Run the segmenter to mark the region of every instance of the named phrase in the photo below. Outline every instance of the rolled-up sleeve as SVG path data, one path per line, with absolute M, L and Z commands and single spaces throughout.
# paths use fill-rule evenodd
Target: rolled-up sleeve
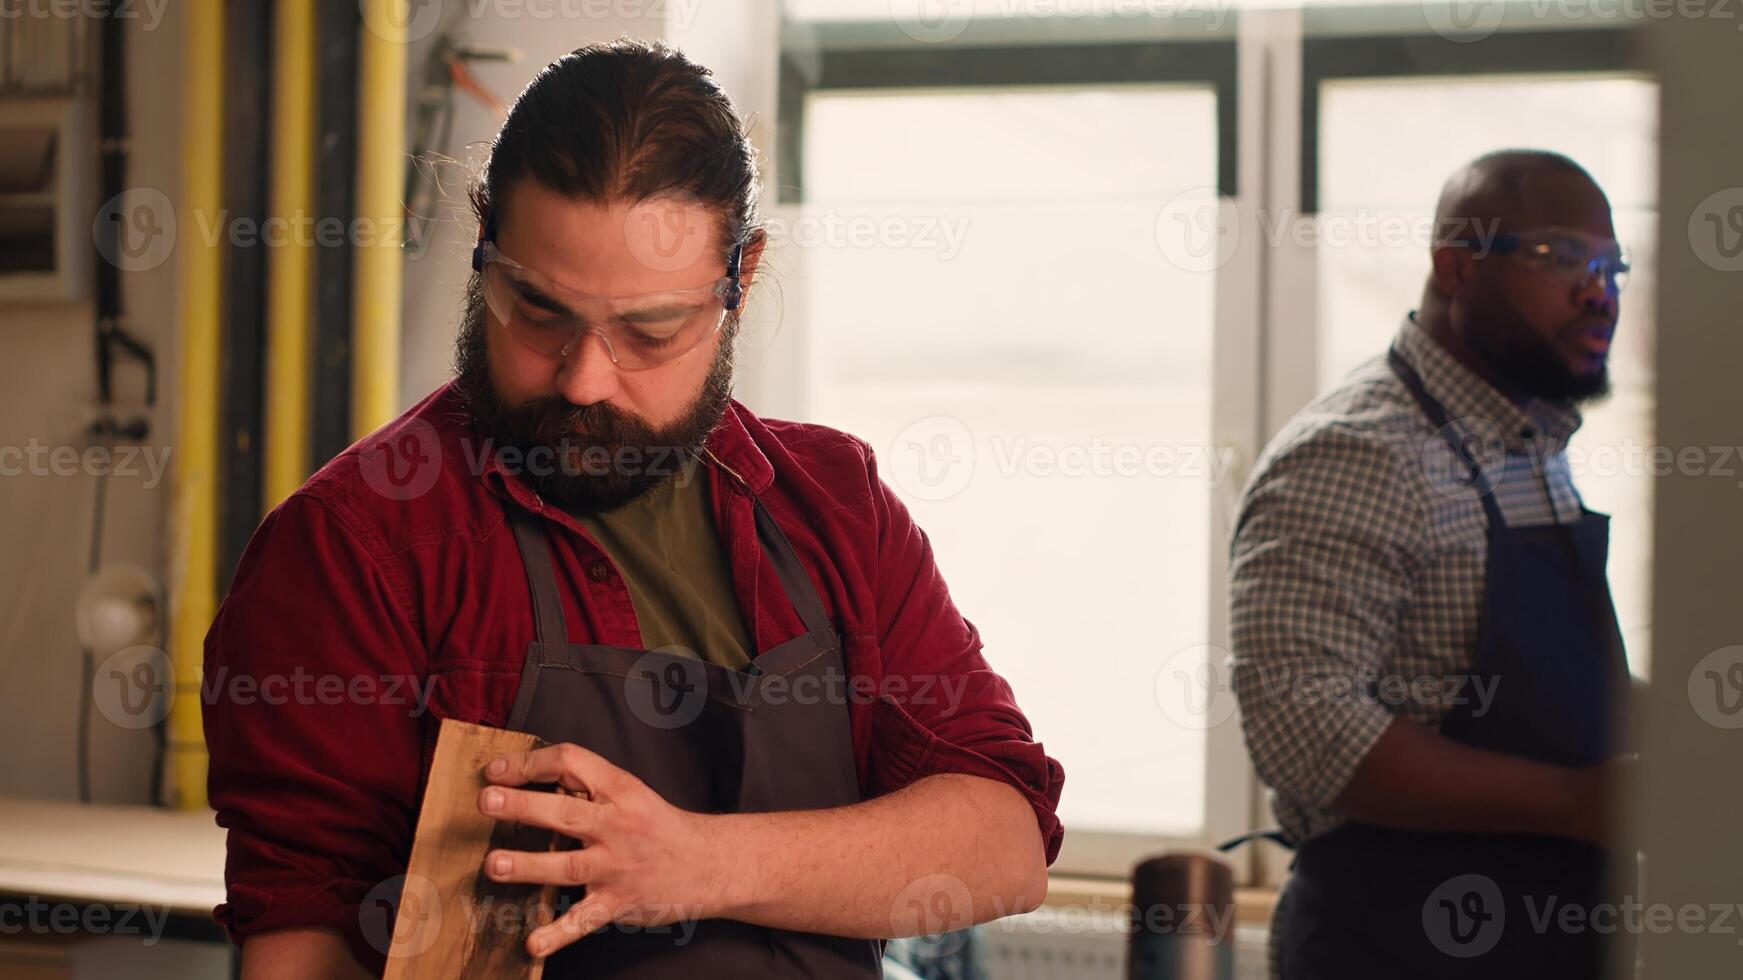
M 878 478 L 870 447 L 865 447 L 877 526 L 876 641 L 882 653 L 884 675 L 874 720 L 875 744 L 871 759 L 871 783 L 875 792 L 887 792 L 932 774 L 960 773 L 1002 781 L 1016 788 L 1031 804 L 1043 837 L 1048 865 L 1056 858 L 1064 836 L 1057 812 L 1064 776 L 1062 766 L 1044 752 L 1007 682 L 986 661 L 977 629 L 955 608 L 926 536 L 893 491 Z
M 1392 650 L 1411 590 L 1426 522 L 1419 496 L 1406 484 L 1396 454 L 1383 443 L 1343 426 L 1326 426 L 1280 441 L 1281 448 L 1262 460 L 1245 493 L 1231 552 L 1232 685 L 1240 706 L 1244 737 L 1259 777 L 1282 797 L 1303 808 L 1324 809 L 1340 794 L 1393 717 L 1383 703 L 1360 694 L 1372 690 L 1387 653 Z
M 423 654 L 407 616 L 403 585 L 382 569 L 364 527 L 340 507 L 299 492 L 268 516 L 251 540 L 205 642 L 203 719 L 210 754 L 209 795 L 220 825 L 227 827 L 226 900 L 214 913 L 238 944 L 255 934 L 294 926 L 334 929 L 347 939 L 360 962 L 377 966 L 383 961 L 386 927 L 370 931 L 360 919 L 359 904 L 367 897 L 384 907 L 397 897 L 393 879 L 403 871 L 411 843 L 422 762 Z

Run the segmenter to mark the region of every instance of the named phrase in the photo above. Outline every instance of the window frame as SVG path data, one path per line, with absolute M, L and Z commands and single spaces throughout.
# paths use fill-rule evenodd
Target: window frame
M 1448 76 L 1650 73 L 1633 29 L 1603 28 L 1572 28 L 1555 30 L 1518 31 L 1500 30 L 1477 43 L 1464 43 L 1434 34 L 1358 35 L 1309 37 L 1303 40 L 1300 119 L 1303 127 L 1299 162 L 1301 211 L 1307 215 L 1316 214 L 1319 202 L 1319 106 L 1324 82 L 1357 79 L 1401 79 Z
M 1224 200 L 1235 198 L 1241 179 L 1238 128 L 1241 86 L 1235 38 L 1199 35 L 1195 40 L 1091 41 L 1001 45 L 949 44 L 914 45 L 866 44 L 866 30 L 838 24 L 821 31 L 784 29 L 778 80 L 777 171 L 780 175 L 777 203 L 796 206 L 804 203 L 803 158 L 805 100 L 814 92 L 838 90 L 1011 89 L 1060 86 L 1162 84 L 1206 86 L 1212 91 L 1216 103 L 1217 191 Z M 1053 870 L 1056 875 L 1123 879 L 1142 856 L 1179 846 L 1212 847 L 1250 821 L 1253 782 L 1247 770 L 1237 725 L 1231 723 L 1207 731 L 1207 774 L 1235 767 L 1236 776 L 1206 780 L 1204 829 L 1197 837 L 1096 831 L 1071 831 Z M 1226 571 L 1221 558 L 1210 558 L 1208 643 L 1226 650 Z M 1217 308 L 1212 370 L 1220 379 L 1229 356 L 1222 314 L 1226 282 L 1219 275 L 1215 287 Z M 1214 492 L 1212 541 L 1226 540 L 1232 512 L 1230 487 Z M 1223 386 L 1213 378 L 1213 433 L 1227 426 Z M 1239 426 L 1250 427 L 1251 409 L 1241 406 Z M 1228 440 L 1212 435 L 1213 444 L 1228 445 Z
M 1263 242 L 1265 215 L 1318 212 L 1321 85 L 1344 79 L 1498 75 L 1624 74 L 1656 78 L 1637 43 L 1637 27 L 1567 22 L 1546 28 L 1505 22 L 1479 45 L 1422 32 L 1421 8 L 1404 4 L 1336 10 L 1283 7 L 1241 8 L 1225 29 L 1145 38 L 1096 38 L 1062 29 L 1043 44 L 1034 25 L 1014 27 L 1003 38 L 971 31 L 952 43 L 918 44 L 883 24 L 778 21 L 779 50 L 767 106 L 775 111 L 776 207 L 803 205 L 804 106 L 812 91 L 1160 83 L 1209 84 L 1217 95 L 1217 191 L 1243 241 Z M 1313 248 L 1284 241 L 1273 247 L 1238 248 L 1216 272 L 1212 380 L 1212 443 L 1235 453 L 1232 477 L 1213 497 L 1207 642 L 1228 648 L 1227 550 L 1242 486 L 1258 451 L 1319 391 L 1318 267 Z M 1124 880 L 1138 859 L 1165 848 L 1213 846 L 1231 834 L 1276 823 L 1235 722 L 1212 729 L 1207 744 L 1204 833 L 1190 840 L 1168 835 L 1069 831 L 1054 875 Z M 1285 878 L 1292 855 L 1273 843 L 1259 842 L 1228 855 L 1243 886 L 1274 887 Z
M 1052 44 L 982 47 L 932 45 L 916 48 L 880 47 L 783 47 L 779 67 L 779 123 L 776 134 L 781 180 L 778 199 L 783 204 L 803 203 L 803 154 L 806 98 L 816 91 L 854 90 L 1154 84 L 1209 84 L 1216 94 L 1218 125 L 1218 189 L 1221 194 L 1235 194 L 1238 152 L 1235 137 L 1236 97 L 1236 52 L 1233 40 L 1211 38 L 1206 40 Z

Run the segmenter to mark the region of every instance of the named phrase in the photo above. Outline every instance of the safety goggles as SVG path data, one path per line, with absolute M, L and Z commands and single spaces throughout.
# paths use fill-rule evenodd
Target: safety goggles
M 1451 239 L 1450 243 L 1473 248 L 1480 258 L 1485 250 L 1494 254 L 1509 256 L 1552 280 L 1574 286 L 1582 286 L 1596 277 L 1610 290 L 1618 293 L 1626 286 L 1631 269 L 1627 250 L 1612 239 L 1594 236 L 1569 229 L 1546 228 L 1496 235 L 1492 239 L 1472 238 Z
M 738 308 L 743 292 L 739 274 L 743 246 L 735 245 L 729 256 L 726 275 L 712 283 L 695 288 L 611 297 L 576 292 L 502 254 L 494 240 L 480 240 L 473 253 L 473 268 L 480 273 L 487 307 L 510 336 L 532 350 L 551 357 L 568 357 L 590 334 L 598 337 L 615 365 L 624 370 L 645 370 L 669 362 L 696 348 L 721 328 L 728 312 Z

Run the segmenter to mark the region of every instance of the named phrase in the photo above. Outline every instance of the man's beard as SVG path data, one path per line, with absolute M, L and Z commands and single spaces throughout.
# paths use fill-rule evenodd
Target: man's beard
M 1607 365 L 1592 373 L 1580 373 L 1571 368 L 1553 341 L 1541 338 L 1531 326 L 1501 302 L 1494 302 L 1489 309 L 1477 313 L 1478 322 L 1465 334 L 1471 348 L 1514 393 L 1545 400 L 1580 405 L 1604 398 L 1611 392 Z
M 573 513 L 593 513 L 612 509 L 637 498 L 672 475 L 693 473 L 694 457 L 723 416 L 730 402 L 737 315 L 729 315 L 712 365 L 693 404 L 674 422 L 656 429 L 640 417 L 602 402 L 578 407 L 559 395 L 536 397 L 516 405 L 507 405 L 490 376 L 487 355 L 488 314 L 479 277 L 474 273 L 467 286 L 456 348 L 456 383 L 472 425 L 494 447 L 517 450 L 526 482 L 542 499 Z

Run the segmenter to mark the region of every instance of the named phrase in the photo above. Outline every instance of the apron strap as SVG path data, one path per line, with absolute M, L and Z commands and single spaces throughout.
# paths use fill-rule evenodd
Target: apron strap
M 770 559 L 785 592 L 806 627 L 820 646 L 830 645 L 835 634 L 822 602 L 808 573 L 798 558 L 788 538 L 776 523 L 760 499 L 752 495 L 758 538 Z
M 542 643 L 568 643 L 568 633 L 548 539 L 538 516 L 509 503 L 505 508 L 522 558 L 534 604 L 536 637 Z M 761 501 L 752 496 L 758 539 L 772 563 L 784 591 L 807 629 L 821 646 L 830 645 L 835 634 L 822 602 L 809 575 L 798 558 L 790 542 Z
M 568 633 L 548 540 L 537 516 L 509 502 L 505 507 L 522 558 L 534 604 L 536 639 L 541 643 L 563 644 L 568 642 Z
M 1505 528 L 1507 523 L 1495 499 L 1495 489 L 1464 441 L 1455 432 L 1444 406 L 1429 394 L 1418 372 L 1403 357 L 1394 345 L 1387 351 L 1389 364 L 1439 433 L 1466 467 L 1492 529 Z
M 1279 829 L 1255 830 L 1242 834 L 1216 845 L 1216 851 L 1225 853 L 1256 840 L 1267 840 L 1294 851 L 1297 846 Z

